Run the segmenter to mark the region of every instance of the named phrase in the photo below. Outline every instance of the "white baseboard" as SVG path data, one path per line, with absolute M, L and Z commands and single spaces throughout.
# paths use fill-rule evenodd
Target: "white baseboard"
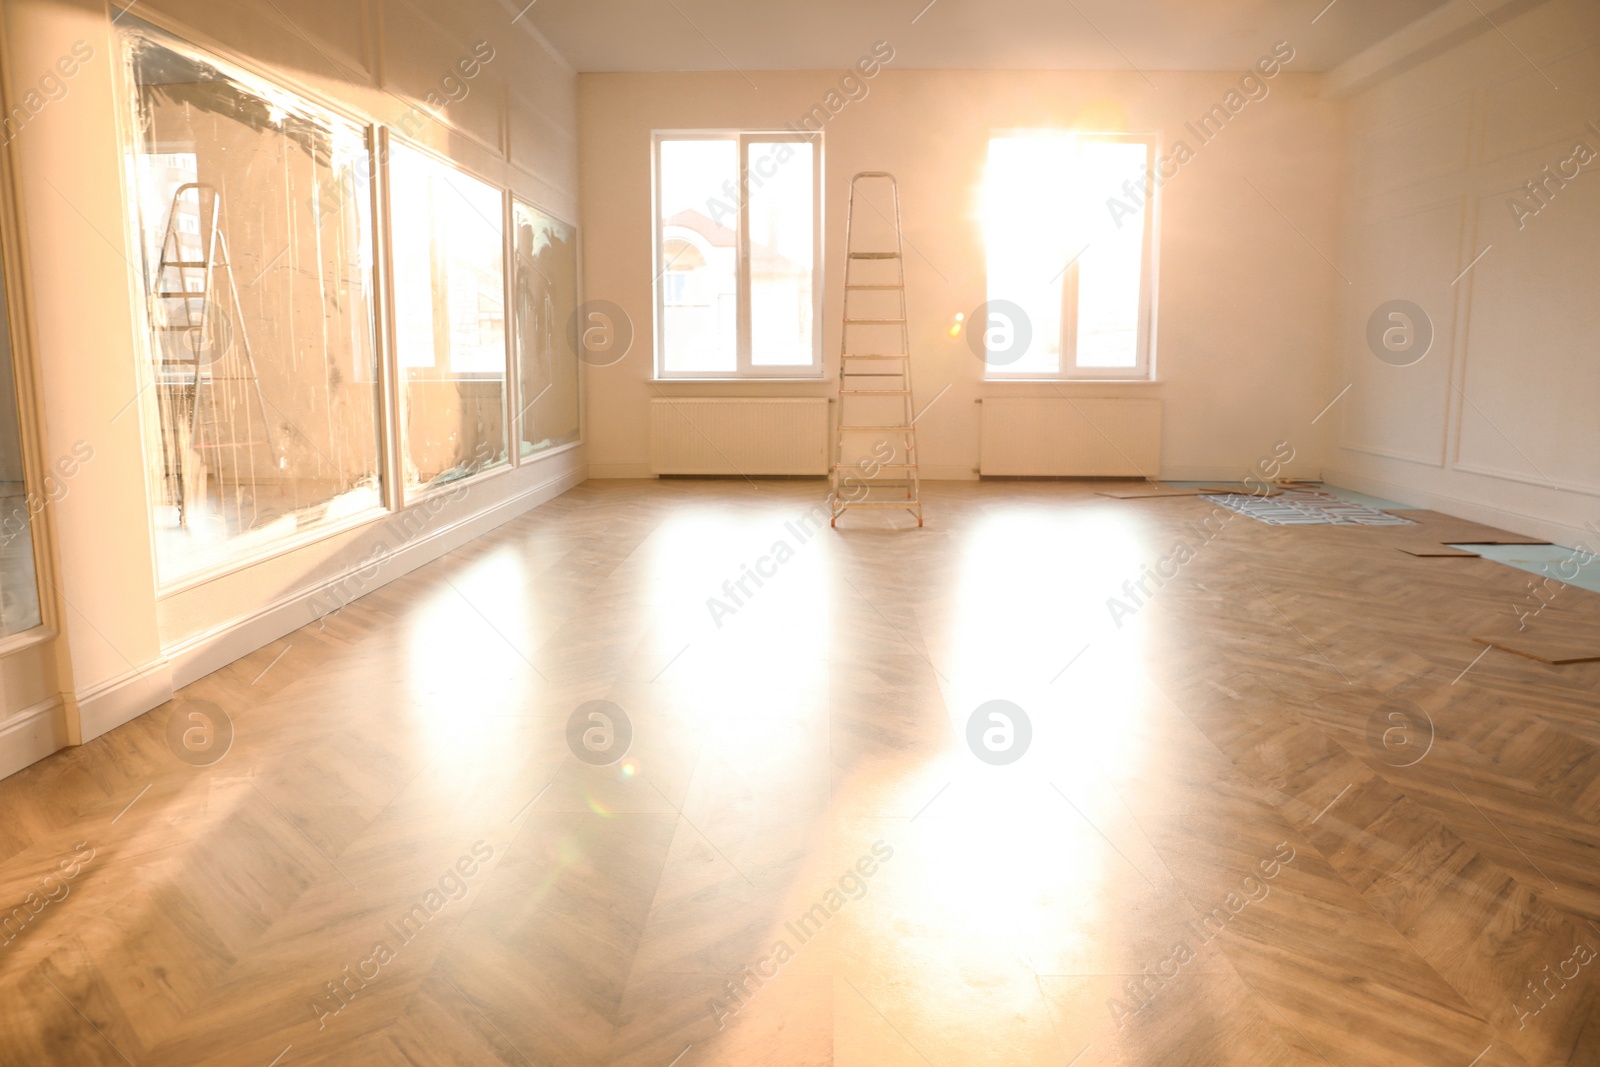
M 161 659 L 75 695 L 75 700 L 83 744 L 128 722 L 171 699 L 174 691 L 172 666 L 169 660 Z
M 361 571 L 361 593 L 376 589 L 426 564 L 581 483 L 588 475 L 582 465 L 530 488 L 478 514 L 470 515 L 413 541 L 385 557 L 372 576 L 369 566 L 359 564 L 312 587 L 295 591 L 251 613 L 190 638 L 166 650 L 170 663 L 174 687 L 181 688 L 304 626 L 332 610 L 328 592 Z
M 1187 466 L 1183 465 L 1163 466 L 1159 480 L 1168 481 L 1211 481 L 1238 483 L 1255 473 L 1255 468 L 1248 463 L 1237 466 L 1201 465 Z M 1322 468 L 1291 464 L 1282 468 L 1274 480 L 1300 480 L 1317 481 L 1323 478 Z
M 590 462 L 588 466 L 588 476 L 593 479 L 602 480 L 627 479 L 652 479 L 656 477 L 648 462 L 636 463 L 598 463 Z
M 922 463 L 919 467 L 920 478 L 924 481 L 976 481 L 980 477 L 974 464 L 934 464 Z
M 628 480 L 657 478 L 648 463 L 590 463 L 588 469 L 588 477 L 597 480 Z M 979 477 L 972 464 L 924 464 L 920 467 L 920 474 L 923 480 L 952 481 L 974 481 Z
M 0 779 L 5 777 L 65 747 L 68 743 L 63 702 L 60 697 L 53 697 L 23 710 L 0 724 Z
M 59 698 L 30 708 L 0 724 L 0 778 L 10 774 L 68 745 L 66 724 L 67 715 L 76 714 L 84 743 L 124 724 L 170 700 L 176 690 L 301 627 L 318 617 L 313 598 L 351 576 L 348 571 L 315 586 L 286 596 L 262 608 L 166 650 L 165 657 L 64 700 Z M 362 592 L 377 588 L 479 536 L 586 480 L 586 470 L 581 464 L 566 473 L 528 489 L 480 513 L 465 517 L 407 545 L 384 560 L 375 576 L 363 579 Z
M 1553 543 L 1573 547 L 1582 544 L 1594 549 L 1599 539 L 1593 531 L 1569 524 L 1473 501 L 1467 499 L 1339 469 L 1331 469 L 1326 476 L 1329 483 L 1372 495 L 1469 519 L 1525 536 L 1547 538 Z

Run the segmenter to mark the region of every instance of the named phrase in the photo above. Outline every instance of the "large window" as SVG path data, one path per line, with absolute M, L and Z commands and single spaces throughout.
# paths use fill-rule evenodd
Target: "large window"
M 772 133 L 660 134 L 656 140 L 656 367 L 660 377 L 813 376 L 820 375 L 820 233 L 819 229 L 820 145 L 808 136 Z
M 48 500 L 60 499 L 70 488 L 70 481 L 81 464 L 93 458 L 93 450 L 84 443 L 74 448 L 72 457 L 64 457 L 45 473 L 42 493 L 28 492 L 11 348 L 8 310 L 3 283 L 0 279 L 0 509 L 4 509 L 0 519 L 0 637 L 7 637 L 40 626 L 41 618 L 35 567 L 34 519 Z
M 514 266 L 515 332 L 519 386 L 518 419 L 521 456 L 528 456 L 578 439 L 580 424 L 579 401 L 579 324 L 577 320 L 577 238 L 574 227 L 531 205 L 513 201 L 515 252 Z
M 127 15 L 118 29 L 133 107 L 126 171 L 136 224 L 147 325 L 143 389 L 128 403 L 148 427 L 147 453 L 160 582 L 168 590 L 382 515 L 386 506 L 408 505 L 429 491 L 579 440 L 577 233 L 574 227 L 429 153 L 299 97 Z M 0 532 L 0 635 L 38 623 L 28 523 L 34 505 L 23 497 L 10 393 L 0 388 L 0 504 L 15 513 Z M 386 242 L 374 234 L 373 193 L 381 187 Z M 380 354 L 379 307 L 392 325 Z M 387 248 L 386 271 L 377 270 L 374 248 Z M 387 278 L 389 299 L 380 301 L 379 276 Z
M 366 131 L 128 17 L 122 21 L 123 44 L 133 92 L 134 128 L 127 170 L 137 220 L 148 328 L 145 392 L 158 569 L 163 584 L 251 556 L 301 533 L 381 506 L 380 430 L 370 207 L 370 154 Z
M 1142 379 L 1150 376 L 1152 269 L 1155 218 L 1151 208 L 1152 142 L 1136 137 L 1049 132 L 1010 134 L 991 138 L 983 191 L 983 216 L 987 269 L 987 299 L 982 320 L 969 325 L 981 334 L 988 378 L 1024 378 Z
M 454 481 L 507 461 L 504 207 L 502 192 L 416 149 L 394 143 L 389 153 L 390 220 L 392 231 L 395 345 L 400 377 L 400 417 L 405 486 L 412 489 Z

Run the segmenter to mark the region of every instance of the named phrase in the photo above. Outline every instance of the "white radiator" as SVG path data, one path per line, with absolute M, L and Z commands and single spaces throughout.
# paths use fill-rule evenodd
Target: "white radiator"
M 985 398 L 981 403 L 980 474 L 998 476 L 1104 476 L 1157 477 L 1160 469 L 1161 401 L 1152 399 Z
M 651 399 L 651 458 L 653 474 L 664 475 L 821 475 L 828 474 L 829 438 L 829 402 L 827 398 L 673 398 Z

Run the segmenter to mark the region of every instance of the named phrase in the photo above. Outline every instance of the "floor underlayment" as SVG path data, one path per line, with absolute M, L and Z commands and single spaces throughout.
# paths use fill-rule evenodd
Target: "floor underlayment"
M 1493 545 L 1473 544 L 1452 546 L 1478 553 L 1482 558 L 1594 592 L 1600 592 L 1600 558 L 1591 559 L 1580 566 L 1587 552 L 1561 545 Z M 1339 486 L 1320 484 L 1316 487 L 1324 492 L 1352 502 L 1387 511 L 1414 510 L 1417 506 L 1389 500 Z M 1213 482 L 1167 482 L 1175 486 L 1204 486 L 1226 484 Z

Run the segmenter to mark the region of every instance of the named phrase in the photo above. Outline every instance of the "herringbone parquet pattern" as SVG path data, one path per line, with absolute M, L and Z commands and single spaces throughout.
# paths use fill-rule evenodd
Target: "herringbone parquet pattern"
M 1235 516 L 1198 531 L 1213 507 L 1191 496 L 1118 501 L 1063 483 L 930 484 L 925 529 L 815 528 L 816 482 L 589 483 L 191 687 L 173 704 L 0 783 L 0 963 L 0 1065 L 641 1065 L 1277 1065 L 1519 1067 L 1600 1064 L 1600 663 L 1553 667 L 1471 642 L 1473 630 L 1515 620 L 1528 575 L 1479 559 L 1409 557 L 1383 528 L 1270 527 Z M 567 717 L 590 699 L 614 701 L 634 727 L 628 762 L 594 768 L 568 750 Z M 198 699 L 222 707 L 237 731 L 231 751 L 209 767 L 178 761 L 165 738 L 172 710 Z M 996 698 L 1025 709 L 1033 735 L 1022 759 L 995 767 L 968 749 L 968 716 Z M 1564 590 L 1562 610 L 1596 622 L 1600 596 Z

